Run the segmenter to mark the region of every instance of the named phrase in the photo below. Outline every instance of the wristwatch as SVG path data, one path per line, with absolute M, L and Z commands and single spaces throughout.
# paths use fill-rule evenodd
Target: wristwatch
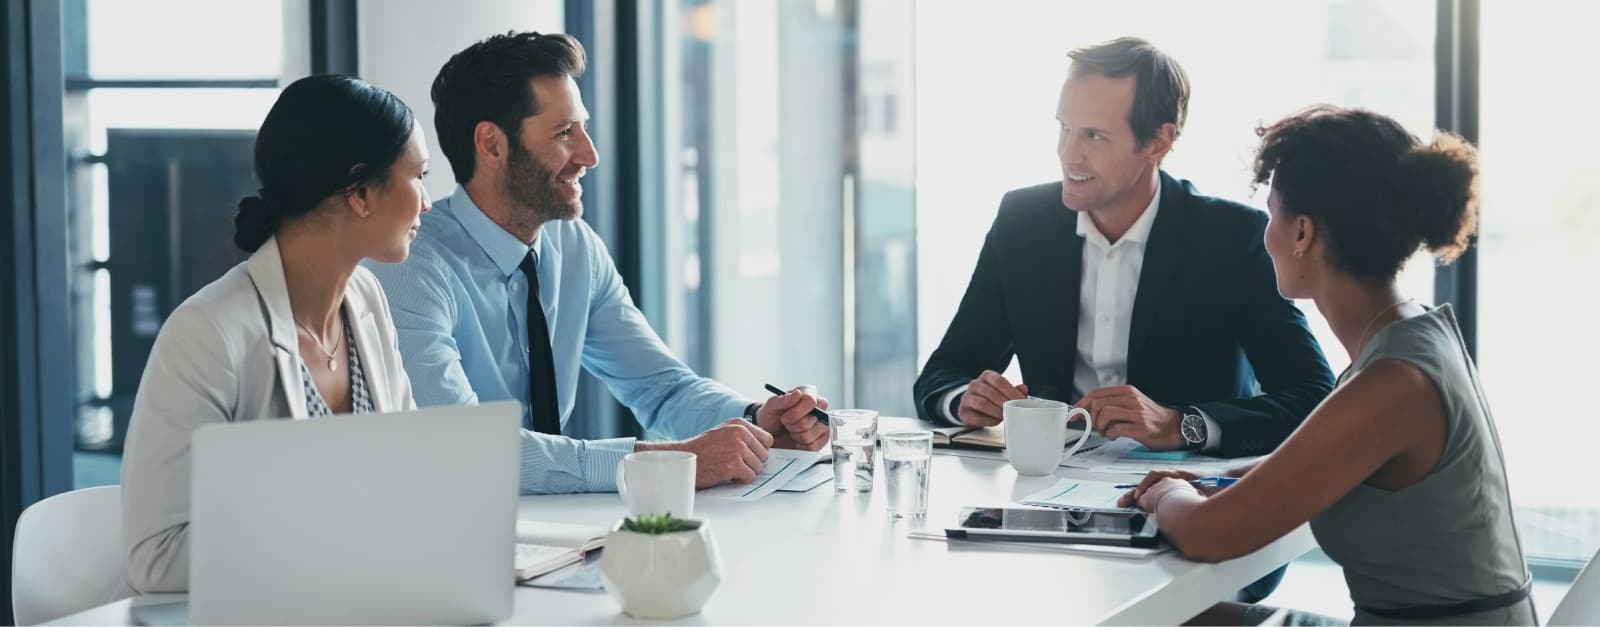
M 744 418 L 753 424 L 757 424 L 757 415 L 764 404 L 760 402 L 752 402 L 746 406 L 742 417 Z
M 1188 448 L 1197 450 L 1203 447 L 1207 442 L 1208 432 L 1206 421 L 1198 409 L 1192 406 L 1177 408 L 1182 416 L 1180 422 L 1180 432 Z

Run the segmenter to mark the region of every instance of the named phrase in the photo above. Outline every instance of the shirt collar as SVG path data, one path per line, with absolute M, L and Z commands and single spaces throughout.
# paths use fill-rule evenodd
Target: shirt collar
M 519 269 L 520 265 L 531 251 L 538 251 L 542 238 L 542 230 L 531 245 L 523 242 L 490 219 L 470 197 L 464 187 L 458 186 L 446 202 L 450 213 L 455 216 L 471 238 L 475 241 L 503 275 L 508 277 Z
M 1131 241 L 1142 245 L 1147 242 L 1150 233 L 1153 227 L 1154 220 L 1160 204 L 1162 184 L 1158 175 L 1156 189 L 1151 201 L 1144 210 L 1142 214 L 1118 242 Z M 1112 246 L 1094 224 L 1088 212 L 1080 211 L 1077 217 L 1077 234 L 1103 246 Z

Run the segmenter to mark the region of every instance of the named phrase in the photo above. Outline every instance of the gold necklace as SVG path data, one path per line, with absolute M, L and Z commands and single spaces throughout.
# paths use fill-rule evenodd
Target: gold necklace
M 339 348 L 342 342 L 343 334 L 342 330 L 336 334 L 336 339 L 332 350 L 325 348 L 319 338 L 312 331 L 296 320 L 295 324 L 310 337 L 318 348 L 323 351 L 327 358 L 327 366 L 330 372 L 336 372 L 338 371 L 335 353 Z
M 1366 343 L 1368 334 L 1372 329 L 1372 325 L 1376 323 L 1383 315 L 1401 306 L 1414 301 L 1414 298 L 1409 298 L 1405 300 L 1397 302 L 1379 311 L 1365 326 L 1356 352 L 1353 358 L 1359 358 L 1363 351 Z

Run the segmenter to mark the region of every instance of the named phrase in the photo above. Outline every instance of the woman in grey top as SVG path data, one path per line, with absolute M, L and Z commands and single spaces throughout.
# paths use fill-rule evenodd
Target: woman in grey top
M 1478 378 L 1449 306 L 1428 309 L 1402 294 L 1395 279 L 1402 266 L 1422 245 L 1448 262 L 1463 252 L 1476 225 L 1478 165 L 1473 147 L 1445 132 L 1424 145 L 1392 119 L 1368 111 L 1319 105 L 1259 130 L 1263 139 L 1255 164 L 1255 184 L 1272 183 L 1268 203 L 1272 221 L 1264 236 L 1284 297 L 1313 299 L 1353 361 L 1334 391 L 1274 453 L 1231 472 L 1242 479 L 1227 489 L 1204 492 L 1185 481 L 1196 477 L 1182 472 L 1154 472 L 1123 499 L 1154 513 L 1167 537 L 1186 558 L 1217 562 L 1251 553 L 1308 521 L 1324 551 L 1344 569 L 1358 624 L 1533 624 L 1537 619 L 1527 595 L 1529 579 L 1513 517 L 1499 441 Z M 1272 610 L 1223 603 L 1196 621 L 1254 624 Z

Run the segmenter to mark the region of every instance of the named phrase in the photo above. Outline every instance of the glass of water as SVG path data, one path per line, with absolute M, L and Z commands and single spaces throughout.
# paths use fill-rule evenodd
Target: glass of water
M 929 472 L 932 449 L 932 433 L 927 431 L 885 433 L 882 437 L 886 476 L 888 510 L 891 518 L 921 519 L 926 516 L 929 484 Z
M 835 488 L 837 493 L 862 493 L 871 491 L 873 482 L 874 452 L 877 435 L 878 412 L 873 410 L 855 409 L 829 410 Z

